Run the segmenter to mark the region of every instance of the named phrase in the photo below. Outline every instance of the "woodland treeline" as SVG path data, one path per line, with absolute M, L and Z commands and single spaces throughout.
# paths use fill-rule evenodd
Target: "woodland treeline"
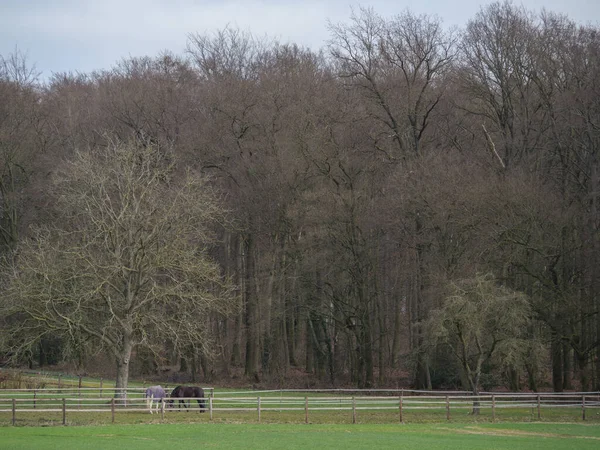
M 166 364 L 213 380 L 243 369 L 249 380 L 285 382 L 292 369 L 301 369 L 326 385 L 443 387 L 600 390 L 600 31 L 597 25 L 583 25 L 549 11 L 530 11 L 506 1 L 485 6 L 460 30 L 447 29 L 437 18 L 406 12 L 387 16 L 370 9 L 357 9 L 347 22 L 330 25 L 330 39 L 320 52 L 263 39 L 235 28 L 190 35 L 184 53 L 124 59 L 111 68 L 91 73 L 62 73 L 42 82 L 22 53 L 4 55 L 0 69 L 0 236 L 3 255 L 10 255 L 29 234 L 34 224 L 62 221 L 61 204 L 49 198 L 47 188 L 55 172 L 77 151 L 103 148 L 116 139 L 171 149 L 181 166 L 208 175 L 229 215 L 228 225 L 214 229 L 219 241 L 209 251 L 234 286 L 238 313 L 211 312 L 207 323 L 212 351 L 193 346 L 175 348 L 166 334 L 162 354 L 148 353 L 141 345 L 135 354 L 137 370 L 152 374 Z M 32 344 L 30 358 L 37 364 L 51 363 L 62 355 L 84 362 L 94 351 L 94 341 L 71 342 L 67 336 L 46 337 Z

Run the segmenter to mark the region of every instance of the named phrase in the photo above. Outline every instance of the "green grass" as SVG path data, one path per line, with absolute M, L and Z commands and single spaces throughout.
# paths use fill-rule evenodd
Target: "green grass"
M 284 424 L 247 424 L 200 423 L 192 424 L 134 425 L 120 425 L 69 427 L 5 427 L 1 429 L 0 448 L 15 449 L 103 449 L 126 448 L 130 450 L 176 448 L 183 449 L 204 447 L 230 449 L 327 449 L 342 448 L 346 450 L 355 449 L 413 449 L 417 448 L 436 449 L 569 449 L 597 449 L 600 445 L 600 425 L 538 423 L 534 424 L 414 424 L 407 425 L 341 424 L 320 425 Z

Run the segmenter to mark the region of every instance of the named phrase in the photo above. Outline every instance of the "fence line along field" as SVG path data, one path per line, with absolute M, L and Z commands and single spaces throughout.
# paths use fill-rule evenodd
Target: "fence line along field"
M 207 398 L 201 403 L 195 398 L 161 399 L 156 415 L 151 415 L 144 395 L 145 387 L 128 388 L 124 395 L 114 396 L 115 389 L 87 387 L 68 388 L 12 389 L 0 389 L 0 424 L 7 425 L 46 423 L 66 424 L 150 422 L 161 421 L 171 422 L 186 421 L 230 421 L 284 423 L 402 423 L 465 421 L 517 421 L 555 421 L 600 423 L 600 392 L 560 393 L 486 393 L 476 396 L 460 391 L 439 392 L 404 390 L 296 390 L 232 391 L 203 388 Z M 205 414 L 173 414 L 184 411 Z

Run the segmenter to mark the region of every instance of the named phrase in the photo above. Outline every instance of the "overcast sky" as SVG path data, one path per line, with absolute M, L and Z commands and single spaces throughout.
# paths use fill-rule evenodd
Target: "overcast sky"
M 211 33 L 228 25 L 235 26 L 261 36 L 266 35 L 284 42 L 293 42 L 316 49 L 323 47 L 328 39 L 327 21 L 335 23 L 348 21 L 353 6 L 372 6 L 381 16 L 390 17 L 408 8 L 415 13 L 437 14 L 447 26 L 462 26 L 480 10 L 481 6 L 493 0 L 378 0 L 374 1 L 330 0 L 326 1 L 308 0 L 105 0 L 0 0 L 0 55 L 7 56 L 17 48 L 28 55 L 28 59 L 47 77 L 53 72 L 74 71 L 87 72 L 97 69 L 107 69 L 124 57 L 149 55 L 154 56 L 164 49 L 182 54 L 189 33 Z M 600 0 L 514 0 L 513 4 L 521 4 L 530 9 L 538 11 L 543 7 L 551 11 L 563 13 L 581 23 L 600 24 Z

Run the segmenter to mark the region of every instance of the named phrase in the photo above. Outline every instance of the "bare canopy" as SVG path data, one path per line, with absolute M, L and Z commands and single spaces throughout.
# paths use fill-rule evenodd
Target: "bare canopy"
M 211 241 L 210 224 L 223 216 L 215 194 L 203 178 L 191 173 L 177 173 L 170 154 L 152 145 L 116 142 L 105 147 L 78 153 L 55 179 L 54 195 L 64 215 L 52 225 L 35 230 L 32 238 L 21 242 L 9 283 L 10 298 L 6 314 L 20 319 L 12 321 L 21 347 L 33 343 L 45 335 L 61 335 L 75 341 L 96 341 L 116 358 L 118 388 L 126 388 L 132 351 L 136 346 L 159 347 L 168 338 L 180 344 L 206 346 L 208 341 L 205 324 L 209 312 L 229 312 L 231 305 L 228 285 L 217 265 L 207 256 L 206 245 Z

